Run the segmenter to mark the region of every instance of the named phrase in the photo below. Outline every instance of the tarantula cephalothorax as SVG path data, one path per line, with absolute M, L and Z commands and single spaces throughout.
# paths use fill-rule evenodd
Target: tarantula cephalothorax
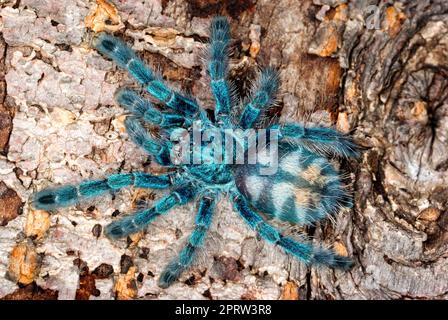
M 205 236 L 211 224 L 217 199 L 220 194 L 227 194 L 235 209 L 247 224 L 262 238 L 278 246 L 308 265 L 324 265 L 346 270 L 352 263 L 349 258 L 338 255 L 323 246 L 315 246 L 306 240 L 299 241 L 283 235 L 266 222 L 264 218 L 274 218 L 296 224 L 309 225 L 336 213 L 341 207 L 351 207 L 351 198 L 344 189 L 340 177 L 327 158 L 331 156 L 350 157 L 358 156 L 357 147 L 349 137 L 329 128 L 317 127 L 310 128 L 294 123 L 268 125 L 262 130 L 268 107 L 273 103 L 279 84 L 277 72 L 269 68 L 262 71 L 252 90 L 250 97 L 239 105 L 233 98 L 231 86 L 227 79 L 230 30 L 228 19 L 216 16 L 211 23 L 207 67 L 210 78 L 210 85 L 215 101 L 214 117 L 209 116 L 193 98 L 172 90 L 125 44 L 113 36 L 103 33 L 99 34 L 93 42 L 96 49 L 125 69 L 157 100 L 168 109 L 161 110 L 129 89 L 117 92 L 117 102 L 133 114 L 124 122 L 130 138 L 160 164 L 169 168 L 166 174 L 156 175 L 140 172 L 114 174 L 100 180 L 89 180 L 76 185 L 69 185 L 43 190 L 33 195 L 32 204 L 36 209 L 51 210 L 76 204 L 82 199 L 94 197 L 129 186 L 157 189 L 171 188 L 171 192 L 157 201 L 153 207 L 140 210 L 108 225 L 105 230 L 106 235 L 112 239 L 124 237 L 143 229 L 155 219 L 177 205 L 183 205 L 197 198 L 197 213 L 194 230 L 179 256 L 166 267 L 159 280 L 160 287 L 168 287 L 191 265 L 198 249 L 203 246 Z M 168 138 L 185 128 L 183 134 L 195 133 L 193 128 L 200 122 L 199 133 L 215 132 L 210 143 L 187 140 L 187 158 L 198 158 L 204 161 L 174 161 L 173 154 L 179 154 L 179 140 Z M 278 168 L 274 173 L 262 174 L 260 169 L 266 169 L 266 157 L 258 155 L 256 163 L 245 161 L 228 161 L 235 156 L 241 160 L 248 156 L 254 144 L 272 155 L 270 159 L 278 158 Z M 219 161 L 217 143 L 224 134 L 232 136 L 238 147 L 229 152 L 224 151 L 224 160 Z M 254 139 L 242 139 L 232 132 L 236 129 L 256 131 Z M 149 133 L 142 123 L 158 126 L 160 134 L 157 138 Z M 270 139 L 262 145 L 260 132 L 269 133 Z M 243 156 L 237 156 L 236 149 L 243 150 Z

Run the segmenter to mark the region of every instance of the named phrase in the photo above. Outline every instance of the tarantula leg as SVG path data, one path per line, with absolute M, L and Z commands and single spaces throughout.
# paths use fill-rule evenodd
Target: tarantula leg
M 275 129 L 279 131 L 279 139 L 288 141 L 289 142 L 303 147 L 311 151 L 325 156 L 334 155 L 346 158 L 351 157 L 360 157 L 359 147 L 353 141 L 351 137 L 343 134 L 333 129 L 321 127 L 307 128 L 298 124 L 286 124 L 281 126 L 277 125 L 273 126 L 269 129 Z
M 116 99 L 118 103 L 136 116 L 142 119 L 147 123 L 154 125 L 157 125 L 163 128 L 189 126 L 191 125 L 191 121 L 184 116 L 177 114 L 162 112 L 155 108 L 151 102 L 143 98 L 135 91 L 127 89 L 121 89 L 116 95 Z
M 125 237 L 130 234 L 137 232 L 143 229 L 154 220 L 154 219 L 163 214 L 175 206 L 185 204 L 191 200 L 195 195 L 196 191 L 193 185 L 189 184 L 179 187 L 168 195 L 157 201 L 155 205 L 151 208 L 138 211 L 119 220 L 111 223 L 105 228 L 105 233 L 107 237 L 114 239 Z
M 192 263 L 199 248 L 203 246 L 204 240 L 211 223 L 215 205 L 215 198 L 203 197 L 199 203 L 199 208 L 195 220 L 195 227 L 189 238 L 187 243 L 180 253 L 178 257 L 169 263 L 161 275 L 158 282 L 160 287 L 165 288 L 169 287 Z
M 101 180 L 90 180 L 82 182 L 78 185 L 68 185 L 55 188 L 45 189 L 34 194 L 30 203 L 34 208 L 42 210 L 52 210 L 61 207 L 65 207 L 73 205 L 84 199 L 96 197 L 110 191 L 114 191 L 129 186 L 133 186 L 141 188 L 161 189 L 168 188 L 171 184 L 170 175 L 155 176 L 142 172 L 133 172 L 135 173 L 114 174 L 109 176 L 105 179 Z
M 199 112 L 199 107 L 197 103 L 193 98 L 187 97 L 169 88 L 160 77 L 147 67 L 143 61 L 137 56 L 133 50 L 120 40 L 112 36 L 105 33 L 100 33 L 94 40 L 94 47 L 100 52 L 115 61 L 121 67 L 127 70 L 140 84 L 144 86 L 149 93 L 168 107 L 185 115 L 194 117 Z
M 234 193 L 233 198 L 236 209 L 249 226 L 260 235 L 260 237 L 271 243 L 279 246 L 288 253 L 299 259 L 307 265 L 311 265 L 316 264 L 346 270 L 352 266 L 352 262 L 349 258 L 335 254 L 335 253 L 327 249 L 319 247 L 313 247 L 312 244 L 304 242 L 302 243 L 295 240 L 289 237 L 284 236 L 276 229 L 265 222 L 262 217 L 253 211 L 241 195 Z
M 279 74 L 275 69 L 267 68 L 262 71 L 254 85 L 251 91 L 249 102 L 246 105 L 240 116 L 240 125 L 245 129 L 252 128 L 260 119 L 260 117 L 265 110 L 274 103 L 279 86 Z
M 146 151 L 148 154 L 152 155 L 157 162 L 162 165 L 166 166 L 171 164 L 170 155 L 170 144 L 168 141 L 162 142 L 151 137 L 146 130 L 141 124 L 137 118 L 133 117 L 128 117 L 125 121 L 125 126 L 131 140 Z
M 229 84 L 227 80 L 229 46 L 231 37 L 230 32 L 230 26 L 226 17 L 214 17 L 211 23 L 210 32 L 210 43 L 208 52 L 209 56 L 209 60 L 207 66 L 211 81 L 210 85 L 216 103 L 215 116 L 218 123 L 220 122 L 229 125 L 229 116 L 231 105 L 231 97 L 232 95 Z

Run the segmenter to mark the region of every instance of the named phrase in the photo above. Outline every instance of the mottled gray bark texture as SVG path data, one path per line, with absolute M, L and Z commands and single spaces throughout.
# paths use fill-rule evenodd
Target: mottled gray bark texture
M 372 299 L 377 298 L 444 299 L 448 297 L 448 2 L 444 0 L 401 1 L 349 0 L 222 0 L 158 0 L 98 1 L 15 0 L 2 2 L 0 16 L 0 297 L 39 299 L 82 299 L 139 298 L 162 299 Z M 246 91 L 258 67 L 270 65 L 280 68 L 282 75 L 282 93 L 277 110 L 282 121 L 311 121 L 334 126 L 345 132 L 353 132 L 355 139 L 364 149 L 362 159 L 340 163 L 341 171 L 348 173 L 355 200 L 354 209 L 339 214 L 335 223 L 325 222 L 308 231 L 316 241 L 334 246 L 338 252 L 355 257 L 355 267 L 349 272 L 307 268 L 276 248 L 258 240 L 235 213 L 225 198 L 221 199 L 206 247 L 197 264 L 169 289 L 157 287 L 157 278 L 168 261 L 178 252 L 192 228 L 195 209 L 194 204 L 174 210 L 150 226 L 146 232 L 121 241 L 112 242 L 102 235 L 102 227 L 142 202 L 151 203 L 160 193 L 127 190 L 100 200 L 50 214 L 30 209 L 27 200 L 32 192 L 56 183 L 71 183 L 90 178 L 100 178 L 117 171 L 158 170 L 128 139 L 123 127 L 124 111 L 112 100 L 117 87 L 136 85 L 127 75 L 90 48 L 93 30 L 106 29 L 124 38 L 175 87 L 191 91 L 207 109 L 213 104 L 200 58 L 206 39 L 210 17 L 216 14 L 230 15 L 235 40 L 230 73 L 240 94 Z

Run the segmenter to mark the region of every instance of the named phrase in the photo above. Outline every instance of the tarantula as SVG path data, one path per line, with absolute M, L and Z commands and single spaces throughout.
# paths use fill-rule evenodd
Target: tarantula
M 137 56 L 125 43 L 107 33 L 100 33 L 93 41 L 95 49 L 128 71 L 146 90 L 149 94 L 168 109 L 162 110 L 130 89 L 120 90 L 116 96 L 117 102 L 133 115 L 126 118 L 125 124 L 129 137 L 158 163 L 169 168 L 165 174 L 156 175 L 140 172 L 113 174 L 102 180 L 89 180 L 76 185 L 67 185 L 40 191 L 32 196 L 32 205 L 38 209 L 49 210 L 73 205 L 84 199 L 94 197 L 129 186 L 140 188 L 162 189 L 169 188 L 171 192 L 157 201 L 151 208 L 144 208 L 111 223 L 105 229 L 105 235 L 112 239 L 121 238 L 143 229 L 158 217 L 176 206 L 186 204 L 195 199 L 198 203 L 194 230 L 177 258 L 167 265 L 159 280 L 160 287 L 168 287 L 191 265 L 198 250 L 203 246 L 205 237 L 211 223 L 218 197 L 226 194 L 243 220 L 263 239 L 278 246 L 307 265 L 323 265 L 347 270 L 352 264 L 350 258 L 338 255 L 323 246 L 314 246 L 307 240 L 300 241 L 286 236 L 265 221 L 274 218 L 294 224 L 309 225 L 335 214 L 343 207 L 352 207 L 351 198 L 342 184 L 341 177 L 329 161 L 329 156 L 354 157 L 359 155 L 359 149 L 350 137 L 330 128 L 318 127 L 307 127 L 294 123 L 279 124 L 274 122 L 259 130 L 249 139 L 234 134 L 232 130 L 246 131 L 261 127 L 266 121 L 268 108 L 273 104 L 279 87 L 279 77 L 277 72 L 270 68 L 261 71 L 248 99 L 238 102 L 234 97 L 231 84 L 227 77 L 229 65 L 230 27 L 226 17 L 216 17 L 211 21 L 207 68 L 211 89 L 215 102 L 214 114 L 209 114 L 190 96 L 174 91 Z M 184 159 L 196 158 L 204 161 L 178 161 L 180 141 L 171 138 L 176 132 L 205 134 L 207 130 L 214 133 L 209 142 L 187 138 L 182 148 L 188 147 Z M 262 174 L 260 170 L 268 166 L 266 156 L 259 156 L 255 162 L 241 161 L 229 161 L 235 157 L 241 160 L 249 155 L 254 146 L 271 154 L 279 161 L 276 173 Z M 215 143 L 230 132 L 236 147 L 224 151 L 224 160 L 217 161 L 219 146 Z M 145 123 L 159 128 L 160 135 L 151 135 L 145 127 Z M 262 142 L 260 132 L 269 133 L 270 140 Z M 237 149 L 243 152 L 238 155 Z

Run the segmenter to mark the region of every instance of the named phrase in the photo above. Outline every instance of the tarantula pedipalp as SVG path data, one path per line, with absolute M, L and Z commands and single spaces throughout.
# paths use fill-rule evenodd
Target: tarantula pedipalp
M 279 246 L 308 265 L 314 264 L 346 269 L 352 265 L 351 260 L 321 246 L 314 246 L 306 241 L 301 242 L 286 236 L 267 223 L 259 212 L 271 218 L 304 225 L 310 225 L 338 212 L 341 207 L 351 207 L 351 200 L 341 183 L 340 177 L 327 158 L 329 156 L 358 157 L 358 148 L 349 137 L 329 128 L 318 127 L 308 128 L 296 123 L 274 124 L 255 132 L 251 139 L 235 134 L 236 129 L 248 131 L 259 128 L 267 109 L 273 102 L 279 86 L 278 73 L 272 69 L 266 69 L 262 72 L 241 112 L 231 112 L 235 105 L 227 76 L 230 35 L 229 21 L 224 17 L 215 17 L 211 23 L 207 68 L 210 79 L 210 85 L 215 101 L 215 116 L 212 120 L 193 98 L 172 90 L 125 44 L 113 36 L 103 33 L 98 35 L 94 42 L 96 49 L 125 69 L 157 100 L 168 109 L 157 108 L 134 91 L 125 88 L 117 93 L 117 102 L 134 115 L 127 118 L 125 124 L 130 138 L 157 162 L 172 169 L 165 174 L 153 175 L 143 172 L 113 174 L 104 179 L 86 181 L 76 185 L 68 185 L 40 191 L 33 195 L 32 204 L 37 209 L 51 210 L 76 204 L 82 199 L 94 197 L 129 186 L 140 188 L 171 189 L 170 193 L 157 201 L 153 207 L 141 210 L 109 224 L 105 230 L 106 235 L 113 239 L 124 237 L 143 229 L 156 218 L 178 205 L 183 205 L 197 198 L 198 212 L 195 221 L 195 227 L 187 243 L 177 258 L 168 265 L 159 279 L 159 286 L 166 287 L 173 283 L 191 264 L 198 249 L 203 246 L 205 236 L 210 227 L 218 195 L 227 194 L 244 221 L 265 240 Z M 177 161 L 173 155 L 180 144 L 171 138 L 180 131 L 189 134 L 209 135 L 209 142 L 187 138 L 187 161 Z M 262 169 L 267 169 L 266 157 L 258 155 L 257 162 L 238 161 L 249 157 L 254 146 L 272 155 L 278 162 L 275 173 L 261 174 Z M 217 142 L 228 136 L 232 137 L 237 147 L 229 151 Z M 160 138 L 151 137 L 142 122 L 160 127 Z M 263 135 L 269 135 L 270 139 L 261 143 Z

